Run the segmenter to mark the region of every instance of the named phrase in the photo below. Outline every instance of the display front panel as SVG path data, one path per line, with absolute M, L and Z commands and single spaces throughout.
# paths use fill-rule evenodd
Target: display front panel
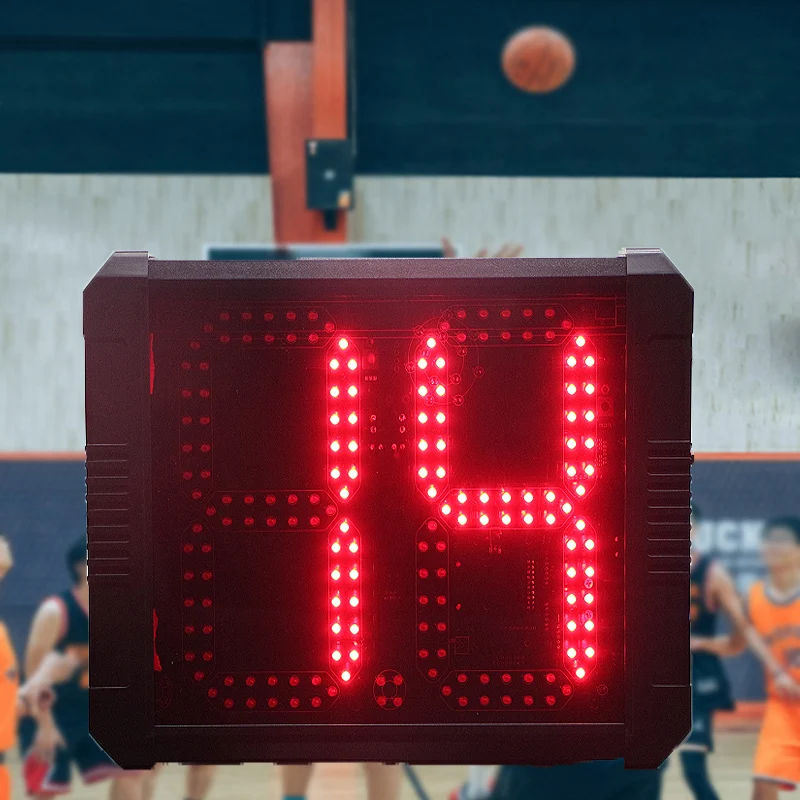
M 625 513 L 625 308 L 621 296 L 504 298 L 495 291 L 479 296 L 308 300 L 299 283 L 271 303 L 269 289 L 235 301 L 213 296 L 176 308 L 151 300 L 151 396 L 156 724 L 259 724 L 306 719 L 325 723 L 623 721 L 623 537 Z

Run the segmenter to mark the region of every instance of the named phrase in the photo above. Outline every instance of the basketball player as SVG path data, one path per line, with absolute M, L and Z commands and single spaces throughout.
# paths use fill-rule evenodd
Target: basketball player
M 710 781 L 707 764 L 708 753 L 713 751 L 712 721 L 715 710 L 733 710 L 729 683 L 721 661 L 722 657 L 735 655 L 745 650 L 748 623 L 733 581 L 727 571 L 716 561 L 697 551 L 696 544 L 701 515 L 697 506 L 693 505 L 691 516 L 690 639 L 692 653 L 692 731 L 678 750 L 685 780 L 696 800 L 718 800 L 718 796 Z M 732 624 L 732 634 L 728 636 L 717 636 L 718 612 L 726 613 Z
M 18 678 L 16 656 L 4 623 L 0 622 L 0 800 L 10 800 L 11 790 L 11 781 L 5 761 L 5 753 L 16 744 L 17 696 Z M 0 536 L 0 582 L 14 564 L 9 544 L 5 537 Z
M 499 769 L 496 784 L 490 796 L 491 800 L 587 800 L 660 800 L 662 774 L 660 770 L 625 770 L 623 760 L 597 761 L 546 767 L 518 766 L 504 766 Z
M 761 651 L 753 648 L 764 665 L 767 679 L 767 701 L 764 719 L 755 757 L 753 800 L 777 800 L 780 790 L 795 790 L 800 782 L 800 518 L 788 517 L 769 521 L 764 532 L 762 553 L 768 573 L 766 580 L 755 583 L 749 593 L 748 612 L 750 621 L 766 647 Z
M 90 736 L 88 728 L 88 584 L 85 537 L 81 537 L 66 553 L 66 565 L 73 584 L 73 589 L 43 601 L 33 620 L 25 658 L 25 671 L 33 677 L 39 668 L 49 663 L 55 668 L 58 662 L 45 660 L 52 653 L 69 654 L 79 666 L 77 672 L 66 671 L 67 679 L 57 685 L 57 693 L 52 708 L 40 713 L 35 724 L 25 718 L 20 725 L 20 748 L 24 758 L 23 770 L 28 793 L 37 799 L 70 792 L 72 767 L 74 763 L 86 784 L 111 779 L 110 800 L 141 800 L 146 772 L 121 770 Z

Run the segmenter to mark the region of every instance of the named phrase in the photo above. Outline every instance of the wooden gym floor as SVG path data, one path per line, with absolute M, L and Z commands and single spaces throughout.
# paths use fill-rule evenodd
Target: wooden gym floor
M 717 735 L 717 751 L 711 758 L 711 769 L 719 795 L 726 800 L 749 800 L 751 791 L 750 772 L 756 737 L 753 731 L 724 731 Z M 249 764 L 242 766 L 226 766 L 219 769 L 208 800 L 279 800 L 280 796 L 275 766 L 270 765 Z M 308 800 L 356 800 L 364 797 L 360 772 L 356 766 L 343 764 L 318 765 Z M 445 800 L 449 791 L 462 780 L 465 774 L 465 767 L 441 766 L 437 767 L 419 767 L 417 771 L 431 800 Z M 179 800 L 184 797 L 184 768 L 170 764 L 161 772 L 153 800 Z M 690 800 L 690 795 L 681 781 L 679 764 L 675 761 L 667 771 L 663 800 Z M 108 795 L 107 783 L 86 787 L 79 783 L 73 783 L 72 800 L 105 800 Z M 12 800 L 24 798 L 18 758 L 14 757 L 9 761 L 14 782 Z M 401 800 L 415 800 L 415 793 L 405 780 Z

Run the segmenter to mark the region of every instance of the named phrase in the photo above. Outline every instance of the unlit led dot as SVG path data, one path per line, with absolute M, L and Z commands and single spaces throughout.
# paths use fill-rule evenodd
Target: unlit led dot
M 575 491 L 578 496 L 582 496 L 585 495 L 586 490 L 584 486 L 583 485 L 580 485 L 576 486 Z
M 501 520 L 505 526 L 510 524 L 512 520 L 511 516 L 507 513 L 503 513 L 501 517 Z
M 577 470 L 575 466 L 571 465 L 570 465 L 566 468 L 566 472 L 569 477 L 573 477 L 577 474 Z
M 575 341 L 575 343 L 578 347 L 582 347 L 585 345 L 586 341 L 584 337 L 582 336 L 578 336 Z
M 442 412 L 438 412 L 436 415 L 436 420 L 439 424 L 443 424 L 446 420 L 446 415 Z
M 447 504 L 446 504 L 441 507 L 441 513 L 445 516 L 449 515 L 451 512 L 451 506 Z
M 570 503 L 567 502 L 562 505 L 562 511 L 564 514 L 568 514 L 572 512 L 572 507 Z
M 437 342 L 435 338 L 431 337 L 429 337 L 426 343 L 428 348 L 432 349 L 436 346 Z
M 468 521 L 467 516 L 462 513 L 463 514 L 459 514 L 458 519 L 459 524 L 463 526 L 466 525 L 467 521 Z
M 436 392 L 437 396 L 442 397 L 445 395 L 446 391 L 445 386 L 441 384 L 439 384 L 436 388 Z
M 332 371 L 333 370 L 337 370 L 340 366 L 340 362 L 336 359 L 335 358 L 330 361 L 329 365 Z
M 568 549 L 568 550 L 573 551 L 576 549 L 577 545 L 576 541 L 572 539 L 571 539 L 567 541 L 566 545 Z
M 438 478 L 443 479 L 446 475 L 446 471 L 444 467 L 440 466 L 436 469 L 436 474 Z
M 418 444 L 418 448 L 422 451 L 426 451 L 428 448 L 428 444 L 426 440 L 425 439 L 421 439 Z
M 428 420 L 428 416 L 425 412 L 421 412 L 418 416 L 418 420 L 421 424 L 425 424 Z
M 341 338 L 338 343 L 339 347 L 343 350 L 347 349 L 348 345 L 348 341 L 344 338 Z
M 575 395 L 577 391 L 577 388 L 575 384 L 568 384 L 566 388 L 567 393 L 570 395 Z
M 523 516 L 523 521 L 528 525 L 532 523 L 534 518 L 531 514 L 526 512 Z
M 423 369 L 423 370 L 427 368 L 428 364 L 427 360 L 424 358 L 420 358 L 417 363 L 418 368 Z
M 569 367 L 573 367 L 577 365 L 577 361 L 576 357 L 571 355 L 567 358 L 566 362 Z
M 489 523 L 489 519 L 488 515 L 484 514 L 481 514 L 479 518 L 480 523 L 485 526 Z
M 556 516 L 551 513 L 546 516 L 546 521 L 549 525 L 553 525 L 556 521 Z
M 432 499 L 436 497 L 438 493 L 436 487 L 432 485 L 428 488 L 427 492 L 428 496 Z
M 584 360 L 585 365 L 590 367 L 594 365 L 595 363 L 595 359 L 592 355 L 588 355 Z
M 331 415 L 330 420 L 331 424 L 336 425 L 340 424 L 340 419 L 339 414 L 335 413 Z
M 350 397 L 354 397 L 357 395 L 358 391 L 356 386 L 352 385 L 348 388 L 348 394 Z

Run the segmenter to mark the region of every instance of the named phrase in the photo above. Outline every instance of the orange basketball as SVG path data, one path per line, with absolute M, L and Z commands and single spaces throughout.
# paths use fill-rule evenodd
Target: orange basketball
M 529 27 L 518 32 L 509 39 L 504 47 L 502 55 L 502 67 L 506 76 L 513 85 L 522 90 L 533 93 L 546 93 L 558 89 L 570 78 L 575 66 L 575 51 L 569 39 L 557 30 L 546 27 Z

